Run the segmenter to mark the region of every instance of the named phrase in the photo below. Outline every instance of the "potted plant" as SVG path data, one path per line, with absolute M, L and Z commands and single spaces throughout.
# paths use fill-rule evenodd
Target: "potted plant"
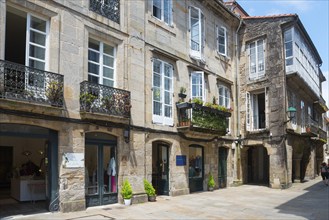
M 181 99 L 182 99 L 186 98 L 187 94 L 186 96 L 186 88 L 184 87 L 180 87 L 180 91 L 178 95 Z
M 155 190 L 152 184 L 146 179 L 144 179 L 144 187 L 145 191 L 148 196 L 148 201 L 154 202 L 155 200 L 156 202 L 156 197 Z
M 130 182 L 126 179 L 125 179 L 121 188 L 121 194 L 124 200 L 124 204 L 126 205 L 130 205 L 131 204 L 131 200 L 133 193 L 132 188 Z
M 56 106 L 60 106 L 62 105 L 63 95 L 63 84 L 57 81 L 53 80 L 49 82 L 47 87 L 46 90 L 46 96 L 48 99 L 51 105 Z
M 213 191 L 215 186 L 215 182 L 213 177 L 211 173 L 209 173 L 208 184 L 208 189 L 209 191 Z
M 93 104 L 97 97 L 98 96 L 92 95 L 94 94 L 87 92 L 85 92 L 80 95 L 80 103 L 85 111 L 90 111 L 91 108 Z

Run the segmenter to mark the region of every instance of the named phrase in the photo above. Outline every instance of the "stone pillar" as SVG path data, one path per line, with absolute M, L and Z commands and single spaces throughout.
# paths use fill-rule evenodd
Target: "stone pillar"
M 65 166 L 65 155 L 68 153 L 73 153 L 82 154 L 84 159 L 84 149 L 85 145 L 84 130 L 73 127 L 67 129 L 59 132 L 59 136 L 61 144 L 59 151 L 59 180 L 60 210 L 63 212 L 81 211 L 86 209 L 85 202 L 85 169 L 84 165 L 80 167 L 72 168 Z
M 315 148 L 316 147 L 312 146 L 310 148 L 310 153 L 309 160 L 307 164 L 305 176 L 305 178 L 303 179 L 307 180 L 314 179 L 315 177 L 315 169 L 316 165 L 315 167 L 316 158 L 315 160 L 316 155 Z

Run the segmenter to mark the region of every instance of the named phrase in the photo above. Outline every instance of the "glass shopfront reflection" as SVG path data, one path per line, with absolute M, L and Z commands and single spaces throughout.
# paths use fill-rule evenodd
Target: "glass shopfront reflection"
M 189 184 L 190 192 L 203 191 L 204 168 L 203 150 L 203 146 L 193 145 L 189 147 Z

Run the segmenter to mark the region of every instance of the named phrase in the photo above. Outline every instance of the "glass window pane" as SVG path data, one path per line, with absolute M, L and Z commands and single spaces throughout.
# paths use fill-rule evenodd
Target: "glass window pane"
M 43 32 L 46 32 L 46 21 L 44 21 L 38 18 L 31 16 L 31 21 L 30 26 L 31 28 L 36 29 Z
M 111 80 L 107 79 L 103 79 L 103 85 L 104 85 L 112 87 L 114 86 L 114 82 Z
M 88 62 L 88 72 L 91 73 L 98 75 L 99 75 L 99 65 L 92 63 Z
M 153 102 L 153 113 L 154 115 L 158 115 L 161 116 L 162 114 L 162 110 L 161 112 L 162 106 L 162 104 L 158 102 Z
M 89 39 L 89 42 L 88 47 L 95 50 L 99 51 L 100 49 L 99 44 L 101 44 L 97 41 L 93 39 Z
M 171 118 L 172 114 L 172 110 L 171 106 L 167 106 L 166 104 L 165 109 L 165 117 L 167 117 Z
M 169 78 L 165 78 L 165 83 L 164 87 L 165 85 L 165 90 L 170 91 L 171 91 L 172 85 L 171 86 L 172 80 Z
M 98 189 L 99 176 L 98 175 L 98 168 L 97 163 L 98 159 L 97 154 L 98 156 L 97 146 L 95 145 L 86 145 L 85 148 L 85 181 L 86 193 L 87 195 L 91 195 L 98 194 L 99 190 Z
M 158 88 L 154 88 L 153 91 L 153 100 L 157 101 L 161 101 L 161 96 L 160 89 Z
M 115 147 L 108 146 L 104 146 L 103 149 L 103 158 L 104 156 L 103 163 L 104 172 L 103 185 L 103 192 L 106 193 L 117 192 L 117 175 L 118 171 L 117 166 L 117 162 L 115 152 Z
M 161 0 L 153 0 L 153 16 L 158 17 L 156 18 L 161 19 Z
M 159 61 L 155 60 L 153 62 L 153 72 L 160 73 L 161 67 L 161 63 Z
M 103 57 L 103 61 L 104 65 L 112 67 L 114 66 L 114 58 L 104 55 Z
M 160 75 L 156 74 L 154 74 L 153 79 L 153 86 L 156 87 L 161 87 L 161 79 Z
M 164 74 L 164 75 L 168 77 L 172 77 L 172 69 L 171 65 L 165 64 L 164 67 L 165 70 L 163 71 L 165 71 Z
M 31 67 L 42 70 L 45 70 L 45 63 L 43 62 L 38 61 L 30 59 L 29 62 L 29 67 Z
M 45 48 L 37 47 L 39 46 L 30 45 L 29 56 L 43 60 L 45 60 Z
M 104 67 L 103 68 L 103 76 L 108 78 L 113 79 L 114 77 L 114 70 L 110 68 Z
M 98 84 L 99 80 L 99 77 L 94 76 L 92 75 L 88 75 L 88 81 L 94 83 Z
M 88 59 L 95 62 L 99 63 L 99 53 L 98 53 L 94 51 L 88 50 Z
M 46 36 L 43 34 L 38 33 L 34 31 L 31 31 L 30 34 L 30 42 L 32 42 L 40 45 L 45 46 L 46 40 Z
M 169 104 L 170 106 L 171 102 L 171 97 L 169 92 L 165 92 L 164 96 L 165 98 L 165 104 Z
M 164 0 L 164 22 L 168 24 L 172 23 L 171 22 L 171 0 Z
M 114 47 L 104 44 L 104 53 L 109 55 L 114 56 Z

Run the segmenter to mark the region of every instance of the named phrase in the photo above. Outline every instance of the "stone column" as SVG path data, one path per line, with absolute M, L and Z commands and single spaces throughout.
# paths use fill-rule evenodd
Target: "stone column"
M 316 155 L 315 148 L 316 147 L 312 146 L 310 148 L 310 153 L 309 160 L 307 164 L 305 176 L 304 180 L 305 178 L 305 180 L 314 179 L 315 177 L 315 161 L 316 163 L 315 157 Z

